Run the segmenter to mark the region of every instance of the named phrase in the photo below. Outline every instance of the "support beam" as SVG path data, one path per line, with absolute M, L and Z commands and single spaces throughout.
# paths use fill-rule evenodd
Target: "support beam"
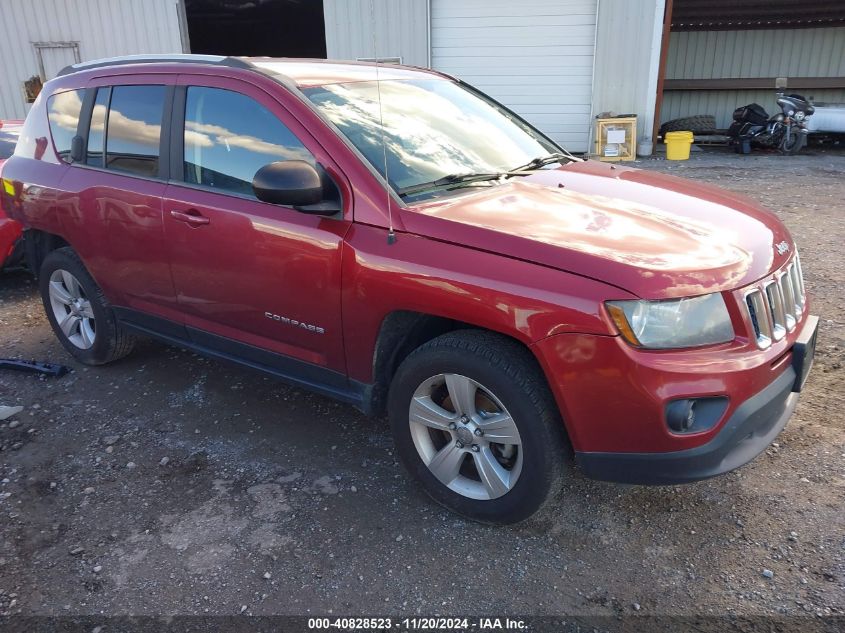
M 762 89 L 775 89 L 776 77 L 768 78 L 726 78 L 704 79 L 670 79 L 664 81 L 663 91 L 749 90 Z M 797 77 L 788 79 L 788 90 L 837 89 L 845 88 L 845 77 Z
M 664 13 L 663 28 L 656 94 L 656 98 L 652 131 L 652 138 L 656 148 L 660 122 L 661 112 L 666 81 L 665 77 L 668 58 L 671 28 L 674 5 L 674 0 L 666 0 Z

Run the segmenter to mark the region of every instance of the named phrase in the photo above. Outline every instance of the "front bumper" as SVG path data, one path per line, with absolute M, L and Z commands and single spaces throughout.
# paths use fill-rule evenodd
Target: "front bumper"
M 631 484 L 664 485 L 686 483 L 719 475 L 735 469 L 751 461 L 765 450 L 785 426 L 796 406 L 799 392 L 803 386 L 812 365 L 815 347 L 818 317 L 809 317 L 798 340 L 793 347 L 792 363 L 769 385 L 741 404 L 713 438 L 703 445 L 684 450 L 660 453 L 575 452 L 583 472 L 590 478 Z
M 798 394 L 792 391 L 796 376 L 795 370 L 790 366 L 777 380 L 738 408 L 715 438 L 706 444 L 696 448 L 666 453 L 609 453 L 585 452 L 575 453 L 583 473 L 590 478 L 623 483 L 658 485 L 686 483 L 719 475 L 744 465 L 763 452 L 785 426 L 797 403 Z

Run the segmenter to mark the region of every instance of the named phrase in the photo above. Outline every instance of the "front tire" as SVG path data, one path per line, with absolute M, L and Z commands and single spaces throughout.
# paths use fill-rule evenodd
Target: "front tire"
M 797 132 L 790 135 L 788 140 L 785 134 L 779 146 L 780 152 L 785 155 L 796 155 L 806 144 L 806 134 Z
M 527 518 L 539 510 L 557 491 L 567 457 L 562 424 L 555 403 L 542 373 L 528 350 L 514 341 L 489 332 L 467 330 L 445 334 L 419 347 L 401 364 L 391 384 L 388 404 L 390 423 L 399 456 L 410 473 L 433 499 L 447 508 L 474 520 L 495 524 L 512 524 Z
M 49 253 L 42 264 L 39 276 L 39 283 L 42 300 L 49 321 L 57 337 L 66 350 L 79 362 L 89 365 L 99 365 L 111 362 L 129 354 L 134 346 L 134 338 L 121 328 L 102 291 L 85 268 L 75 251 L 68 246 Z

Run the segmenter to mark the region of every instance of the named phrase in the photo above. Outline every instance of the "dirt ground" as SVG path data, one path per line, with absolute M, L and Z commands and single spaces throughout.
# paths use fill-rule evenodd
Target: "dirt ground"
M 0 615 L 145 614 L 499 614 L 828 616 L 845 614 L 845 307 L 845 152 L 813 150 L 794 158 L 759 154 L 741 157 L 717 150 L 696 154 L 688 163 L 642 160 L 638 166 L 710 182 L 750 195 L 778 212 L 799 243 L 807 286 L 822 322 L 816 364 L 795 416 L 770 450 L 746 468 L 720 478 L 681 487 L 626 487 L 587 480 L 575 471 L 565 483 L 553 516 L 507 529 L 470 524 L 434 505 L 406 478 L 393 453 L 386 421 L 366 418 L 348 407 L 242 370 L 152 342 L 144 342 L 131 357 L 108 367 L 88 368 L 73 363 L 53 337 L 33 282 L 22 272 L 0 275 L 0 356 L 58 361 L 74 367 L 72 373 L 58 380 L 0 371 L 0 403 L 24 405 L 23 412 L 0 426 Z

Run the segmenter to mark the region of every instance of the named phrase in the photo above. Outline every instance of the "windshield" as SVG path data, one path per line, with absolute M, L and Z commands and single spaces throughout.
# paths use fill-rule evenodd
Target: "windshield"
M 452 81 L 432 79 L 410 81 L 392 80 L 380 82 L 389 183 L 397 191 L 456 174 L 494 173 L 508 171 L 543 156 L 560 151 L 558 147 L 529 126 L 515 119 L 494 102 Z M 304 89 L 304 93 L 332 123 L 336 126 L 383 176 L 385 163 L 378 103 L 378 87 L 375 81 L 325 85 Z

